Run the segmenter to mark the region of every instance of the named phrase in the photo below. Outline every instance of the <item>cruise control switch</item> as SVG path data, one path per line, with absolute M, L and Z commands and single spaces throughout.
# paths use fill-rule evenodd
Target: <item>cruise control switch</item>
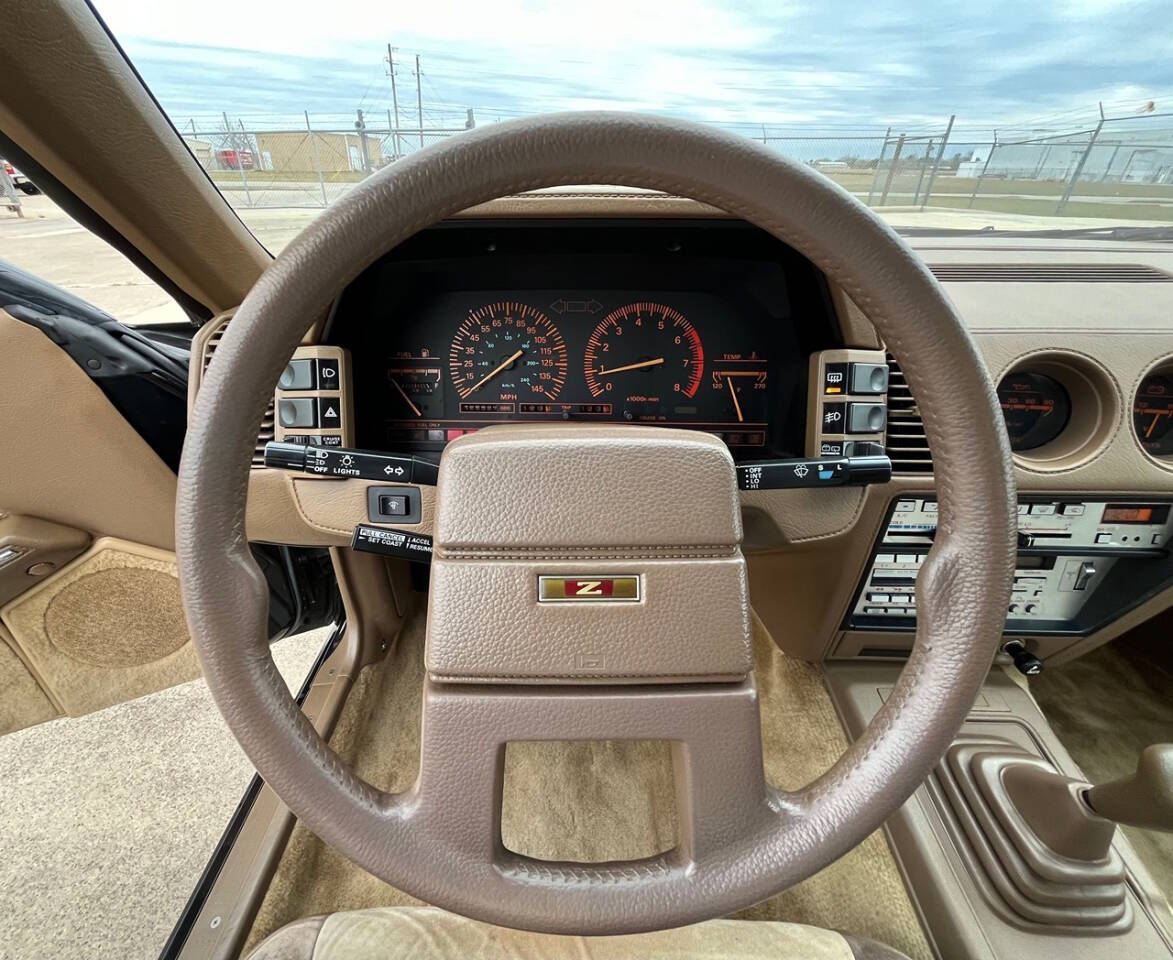
M 889 457 L 881 455 L 852 457 L 758 461 L 738 464 L 736 468 L 739 488 L 743 490 L 754 490 L 875 484 L 889 482 L 893 468 Z
M 408 455 L 398 455 L 336 447 L 327 447 L 276 442 L 268 442 L 265 447 L 264 462 L 266 467 L 297 471 L 313 475 L 344 478 L 356 478 L 388 482 L 436 485 L 439 465 L 424 458 Z

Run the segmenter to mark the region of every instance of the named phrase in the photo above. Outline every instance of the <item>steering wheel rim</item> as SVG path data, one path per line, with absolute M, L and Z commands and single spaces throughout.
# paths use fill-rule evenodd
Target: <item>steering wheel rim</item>
M 180 467 L 177 506 L 177 550 L 184 607 L 205 677 L 224 719 L 265 780 L 311 829 L 365 869 L 425 901 L 488 922 L 554 933 L 617 933 L 662 928 L 720 915 L 762 899 L 818 871 L 871 833 L 913 792 L 951 742 L 980 688 L 1001 637 L 1013 574 L 1015 495 L 1010 454 L 991 380 L 959 318 L 932 275 L 893 231 L 845 191 L 808 169 L 749 141 L 707 127 L 630 114 L 584 113 L 524 119 L 478 129 L 414 154 L 370 177 L 325 211 L 274 261 L 231 320 L 197 397 Z M 694 859 L 615 865 L 525 865 L 480 861 L 484 848 L 464 841 L 459 814 L 438 825 L 420 813 L 419 790 L 389 797 L 357 778 L 318 736 L 289 695 L 268 654 L 266 582 L 247 549 L 245 510 L 251 457 L 262 414 L 284 365 L 305 331 L 349 281 L 379 256 L 431 223 L 495 197 L 550 186 L 600 182 L 656 189 L 709 203 L 758 226 L 807 255 L 865 311 L 899 362 L 918 400 L 933 456 L 939 501 L 938 537 L 917 579 L 918 627 L 912 654 L 889 699 L 864 733 L 826 774 L 799 792 L 764 790 L 739 805 L 737 830 Z

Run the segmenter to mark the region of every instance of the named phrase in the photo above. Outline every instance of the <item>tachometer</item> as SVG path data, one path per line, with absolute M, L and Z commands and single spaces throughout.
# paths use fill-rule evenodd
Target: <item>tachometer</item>
M 567 376 L 567 350 L 561 333 L 544 313 L 526 304 L 505 300 L 473 309 L 457 330 L 449 350 L 449 370 L 461 401 L 462 412 L 471 412 L 474 406 L 481 412 L 505 413 L 514 412 L 519 402 L 556 399 Z
M 1012 450 L 1017 452 L 1037 448 L 1055 439 L 1065 428 L 1071 416 L 1071 403 L 1066 389 L 1054 378 L 1042 374 L 1027 372 L 1014 372 L 1005 377 L 998 386 L 997 392 Z
M 1155 456 L 1164 457 L 1173 455 L 1173 373 L 1161 372 L 1146 376 L 1138 389 L 1133 406 L 1133 424 L 1139 441 L 1146 451 Z
M 655 302 L 639 302 L 625 305 L 608 314 L 595 328 L 588 339 L 584 361 L 584 372 L 588 388 L 593 397 L 611 396 L 625 401 L 628 412 L 636 410 L 635 419 L 661 419 L 669 415 L 674 400 L 694 398 L 703 379 L 704 353 L 699 334 L 683 314 L 672 308 Z

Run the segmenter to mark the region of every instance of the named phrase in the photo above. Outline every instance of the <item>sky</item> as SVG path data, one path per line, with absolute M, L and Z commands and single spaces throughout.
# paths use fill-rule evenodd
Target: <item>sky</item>
M 1157 110 L 1173 109 L 1173 7 L 1171 0 L 940 0 L 933 2 L 738 0 L 580 0 L 571 4 L 535 0 L 416 0 L 406 3 L 365 0 L 201 0 L 197 3 L 94 0 L 95 5 L 178 128 L 227 112 L 230 117 L 285 119 L 303 114 L 352 118 L 357 108 L 384 118 L 392 105 L 386 44 L 396 47 L 396 80 L 404 125 L 416 123 L 415 55 L 421 55 L 424 126 L 460 126 L 469 107 L 480 123 L 544 111 L 600 108 L 644 110 L 692 119 L 785 129 L 882 131 L 886 126 L 937 131 L 953 113 L 961 130 L 1015 129 L 1085 130 L 1098 114 L 1099 100 L 1110 115 L 1132 115 L 1153 100 Z

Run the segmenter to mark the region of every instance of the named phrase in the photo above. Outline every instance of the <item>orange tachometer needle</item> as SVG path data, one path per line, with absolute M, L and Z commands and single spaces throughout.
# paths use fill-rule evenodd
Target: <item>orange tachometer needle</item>
M 1145 434 L 1146 439 L 1150 437 L 1153 431 L 1160 419 L 1161 414 L 1156 414 L 1153 418 L 1152 422 L 1148 428 Z
M 738 422 L 742 422 L 744 420 L 736 392 L 734 388 L 733 380 L 731 377 L 727 377 L 727 382 L 734 405 L 737 416 Z
M 523 355 L 523 350 L 519 349 L 489 373 L 483 377 L 469 390 L 469 394 L 476 391 L 487 382 Z
M 412 411 L 418 417 L 423 415 L 418 407 L 405 392 L 400 384 L 392 378 L 391 382 Z
M 663 357 L 653 359 L 625 365 L 608 370 L 600 368 L 597 372 L 597 375 L 602 376 L 622 372 L 646 368 L 663 364 L 665 361 Z

